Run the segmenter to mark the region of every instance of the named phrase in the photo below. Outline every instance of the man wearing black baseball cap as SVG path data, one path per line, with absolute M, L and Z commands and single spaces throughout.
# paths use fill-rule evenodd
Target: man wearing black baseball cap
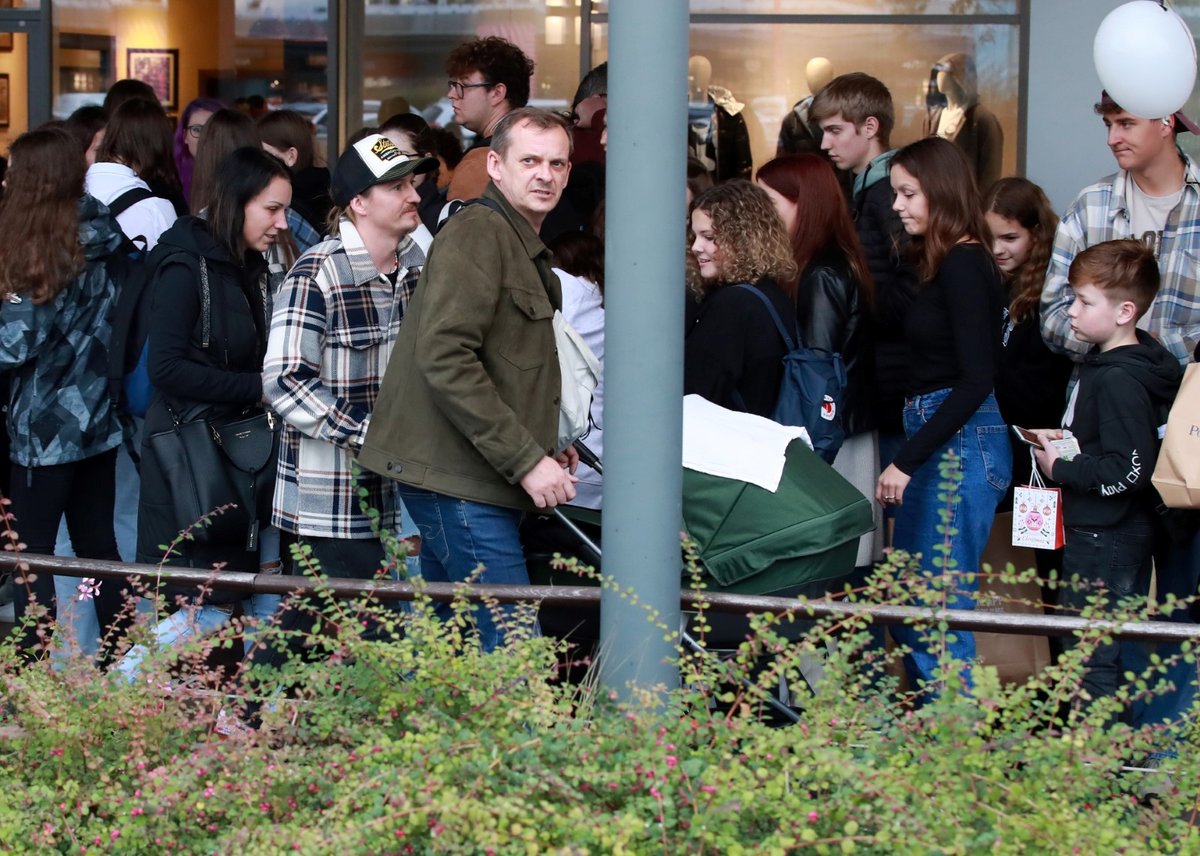
M 1200 337 L 1200 168 L 1176 146 L 1176 135 L 1181 132 L 1200 133 L 1200 127 L 1181 112 L 1157 119 L 1132 116 L 1103 91 L 1095 108 L 1108 131 L 1108 143 L 1119 168 L 1117 172 L 1082 190 L 1058 227 L 1041 302 L 1042 335 L 1048 346 L 1081 361 L 1088 347 L 1073 335 L 1068 311 L 1075 297 L 1067 278 L 1072 261 L 1082 250 L 1110 239 L 1136 238 L 1153 247 L 1162 279 L 1158 295 L 1138 324 L 1157 339 L 1184 365 L 1190 362 Z M 1164 676 L 1174 684 L 1176 692 L 1161 693 L 1133 705 L 1134 726 L 1184 719 L 1197 689 L 1195 665 L 1186 663 L 1176 646 L 1172 651 L 1159 645 L 1157 654 L 1170 664 Z M 1179 598 L 1194 597 L 1200 585 L 1199 536 L 1170 539 L 1160 533 L 1155 542 L 1158 601 L 1170 592 Z M 1133 645 L 1121 654 L 1128 668 L 1137 673 L 1149 661 L 1143 646 Z M 1166 620 L 1189 621 L 1189 609 L 1180 609 L 1166 616 Z M 1160 749 L 1170 749 L 1169 738 L 1164 737 Z
M 388 138 L 374 133 L 349 147 L 337 161 L 332 177 L 333 234 L 298 258 L 277 293 L 264 369 L 264 396 L 284 422 L 272 519 L 287 541 L 308 544 L 328 576 L 371 577 L 385 561 L 384 548 L 369 517 L 360 508 L 359 489 L 366 488 L 368 506 L 380 512 L 379 526 L 399 532 L 400 510 L 388 480 L 370 473 L 352 474 L 353 457 L 365 438 L 375 400 L 405 313 L 425 262 L 424 254 L 409 236 L 419 223 L 413 176 L 436 168 L 436 159 L 404 156 Z

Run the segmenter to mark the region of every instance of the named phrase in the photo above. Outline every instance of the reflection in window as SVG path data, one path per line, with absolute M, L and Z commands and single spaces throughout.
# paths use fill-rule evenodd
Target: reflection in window
M 1018 28 L 1014 25 L 897 25 L 853 24 L 817 25 L 738 24 L 721 23 L 691 26 L 691 54 L 706 56 L 712 65 L 712 84 L 729 90 L 742 104 L 756 166 L 773 157 L 783 119 L 794 104 L 809 94 L 805 79 L 805 66 L 812 57 L 825 57 L 832 63 L 835 75 L 858 70 L 876 77 L 890 87 L 896 111 L 896 123 L 891 142 L 896 147 L 920 138 L 929 112 L 927 93 L 934 64 L 949 53 L 961 52 L 974 56 L 979 101 L 998 117 L 1004 140 L 1002 174 L 1016 173 L 1018 78 Z M 593 42 L 593 65 L 607 58 L 606 42 L 602 38 Z
M 1020 13 L 1021 0 L 690 0 L 689 9 L 692 14 L 724 13 L 749 15 L 758 14 L 850 15 L 1013 15 Z M 608 0 L 593 0 L 593 10 L 598 13 L 606 13 L 610 10 Z

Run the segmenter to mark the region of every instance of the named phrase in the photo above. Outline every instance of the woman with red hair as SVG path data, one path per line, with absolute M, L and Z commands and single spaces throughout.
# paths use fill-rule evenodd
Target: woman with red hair
M 847 437 L 832 466 L 866 496 L 873 496 L 878 475 L 878 441 L 873 410 L 873 349 L 870 316 L 874 300 L 873 285 L 846 201 L 832 166 L 813 152 L 779 157 L 763 165 L 757 173 L 757 183 L 768 193 L 785 225 L 800 278 L 796 291 L 798 327 L 804 346 L 840 353 L 847 369 L 847 386 L 841 414 Z M 863 577 L 881 553 L 880 509 L 876 507 L 876 532 L 862 537 L 856 563 Z

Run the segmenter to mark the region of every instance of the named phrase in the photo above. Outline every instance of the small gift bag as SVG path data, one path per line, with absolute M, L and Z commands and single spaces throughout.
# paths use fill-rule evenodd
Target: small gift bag
M 1046 487 L 1035 461 L 1032 471 L 1033 484 L 1015 487 L 1013 501 L 1012 546 L 1051 550 L 1064 546 L 1064 530 L 1061 503 L 1061 493 L 1059 489 Z

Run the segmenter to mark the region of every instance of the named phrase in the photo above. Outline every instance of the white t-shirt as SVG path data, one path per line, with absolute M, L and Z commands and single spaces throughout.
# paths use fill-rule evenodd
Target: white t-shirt
M 602 460 L 603 456 L 603 411 L 604 311 L 601 292 L 597 284 L 554 267 L 561 284 L 564 317 L 578 333 L 596 357 L 602 368 L 600 380 L 593 394 L 591 413 L 593 427 L 581 441 Z M 581 462 L 576 473 L 579 481 L 576 485 L 576 497 L 571 504 L 594 509 L 601 508 L 602 477 Z
M 163 232 L 173 225 L 177 216 L 171 201 L 156 197 L 142 200 L 129 207 L 116 218 L 123 233 L 131 240 L 140 236 L 146 239 L 148 251 L 155 246 Z M 138 177 L 130 167 L 121 164 L 108 162 L 97 162 L 88 168 L 85 179 L 85 191 L 106 205 L 110 204 L 124 193 L 135 188 L 149 189 L 147 184 Z
M 1170 214 L 1179 203 L 1182 196 L 1183 186 L 1173 193 L 1165 196 L 1151 196 L 1143 192 L 1138 186 L 1132 175 L 1129 175 L 1126 197 L 1129 201 L 1130 215 L 1133 236 L 1146 243 L 1154 249 L 1157 256 L 1162 234 Z

